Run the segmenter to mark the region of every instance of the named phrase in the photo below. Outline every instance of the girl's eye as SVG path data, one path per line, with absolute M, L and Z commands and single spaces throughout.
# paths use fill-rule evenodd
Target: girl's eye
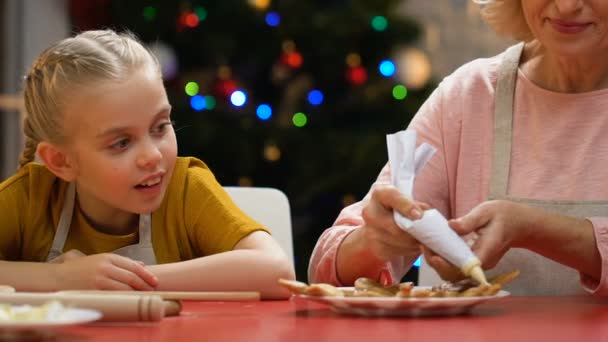
M 116 150 L 123 150 L 127 148 L 130 142 L 130 140 L 126 138 L 125 138 L 116 142 L 110 146 L 111 149 Z
M 167 129 L 173 125 L 173 122 L 171 121 L 166 121 L 168 122 L 164 122 L 158 125 L 156 129 L 156 133 L 164 133 Z

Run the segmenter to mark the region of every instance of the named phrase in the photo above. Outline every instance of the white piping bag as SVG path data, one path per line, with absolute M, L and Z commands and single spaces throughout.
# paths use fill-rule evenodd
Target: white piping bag
M 488 284 L 479 260 L 466 243 L 454 230 L 449 227 L 448 222 L 438 210 L 430 209 L 423 212 L 420 219 L 413 221 L 403 216 L 395 210 L 394 219 L 397 225 L 433 251 L 454 265 L 460 268 L 465 275 L 472 278 L 482 284 Z M 425 143 L 416 148 L 416 132 L 412 130 L 406 130 L 387 135 L 387 143 L 391 173 L 391 183 L 396 187 L 406 196 L 413 200 L 413 192 L 415 176 L 437 150 L 430 145 Z

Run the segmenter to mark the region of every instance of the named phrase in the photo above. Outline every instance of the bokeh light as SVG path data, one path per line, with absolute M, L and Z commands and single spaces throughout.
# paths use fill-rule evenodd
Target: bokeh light
M 226 80 L 230 78 L 232 74 L 232 71 L 230 67 L 226 65 L 223 65 L 218 68 L 218 77 L 223 80 Z
M 281 20 L 280 15 L 276 12 L 268 12 L 265 17 L 265 20 L 266 24 L 272 27 L 275 27 L 279 25 Z
M 233 105 L 239 107 L 243 106 L 246 102 L 247 98 L 246 93 L 240 90 L 237 90 L 232 93 L 230 97 L 230 100 Z
M 367 80 L 367 71 L 361 66 L 357 66 L 359 67 L 349 68 L 347 71 L 346 77 L 353 85 L 357 85 L 358 86 L 364 84 Z
M 350 67 L 352 68 L 357 67 L 361 64 L 361 58 L 359 54 L 357 53 L 349 53 L 346 58 L 346 64 Z
M 246 176 L 243 176 L 239 177 L 237 182 L 239 186 L 244 187 L 248 187 L 253 186 L 253 181 L 250 177 Z
M 256 112 L 257 117 L 261 119 L 262 120 L 268 120 L 272 115 L 272 108 L 268 105 L 266 104 L 262 104 L 258 106 Z
M 303 61 L 303 57 L 300 53 L 296 51 L 291 51 L 293 52 L 284 53 L 282 57 L 282 62 L 292 68 L 298 68 L 302 65 Z
M 216 105 L 216 98 L 210 95 L 206 95 L 208 96 L 204 96 L 205 102 L 205 108 L 209 110 L 213 110 L 214 109 Z
M 199 91 L 199 84 L 193 81 L 189 81 L 191 82 L 187 82 L 185 86 L 185 91 L 187 95 L 192 96 L 197 95 Z
M 249 4 L 257 9 L 262 10 L 267 9 L 269 6 L 271 1 L 269 0 L 248 0 L 248 2 Z
M 195 13 L 192 12 L 184 14 L 183 18 L 183 22 L 186 26 L 190 28 L 194 28 L 197 27 L 200 21 L 198 15 Z
M 267 161 L 274 162 L 278 161 L 281 157 L 281 151 L 276 144 L 272 143 L 271 144 L 267 144 L 264 149 L 264 157 Z
M 413 48 L 407 48 L 399 53 L 397 61 L 397 71 L 398 77 L 409 89 L 420 89 L 426 85 L 430 78 L 432 69 L 430 61 L 426 54 L 421 50 Z
M 155 21 L 157 9 L 153 6 L 146 6 L 143 11 L 143 15 L 145 20 L 149 22 Z
M 298 112 L 293 115 L 292 120 L 294 126 L 299 127 L 304 127 L 307 123 L 308 120 L 306 114 L 302 113 L 303 112 Z
M 407 89 L 405 86 L 401 85 L 395 85 L 392 90 L 392 94 L 394 98 L 398 100 L 402 100 L 406 98 L 407 96 Z
M 386 77 L 394 76 L 395 72 L 395 66 L 393 62 L 389 60 L 383 60 L 379 65 L 379 70 L 382 75 Z
M 194 95 L 196 96 L 191 97 L 190 102 L 191 107 L 195 110 L 197 111 L 201 111 L 205 109 L 206 103 L 205 99 L 203 96 L 199 95 Z
M 314 89 L 316 90 L 311 90 L 308 94 L 307 98 L 310 104 L 315 105 L 315 106 L 320 105 L 323 101 L 324 97 L 323 93 L 319 90 Z
M 170 80 L 176 77 L 178 70 L 178 60 L 177 55 L 174 49 L 169 45 L 160 40 L 156 41 L 149 45 L 150 50 L 156 57 L 160 63 L 163 80 Z
M 292 40 L 284 40 L 281 45 L 283 52 L 288 53 L 295 51 L 296 47 L 295 42 Z
M 372 18 L 371 25 L 374 30 L 379 31 L 383 31 L 387 29 L 388 23 L 387 19 L 383 16 L 376 16 Z
M 194 12 L 197 16 L 199 21 L 201 22 L 205 20 L 207 17 L 207 11 L 204 7 L 200 6 L 197 6 L 194 11 Z

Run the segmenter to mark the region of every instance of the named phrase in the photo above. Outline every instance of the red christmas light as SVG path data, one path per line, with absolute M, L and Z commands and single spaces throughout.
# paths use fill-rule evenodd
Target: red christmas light
M 361 66 L 357 66 L 355 67 L 349 67 L 346 72 L 346 77 L 348 81 L 357 86 L 361 85 L 365 83 L 367 79 L 367 71 Z
M 295 51 L 290 51 L 292 52 L 287 52 L 282 54 L 281 58 L 281 62 L 286 65 L 292 68 L 297 68 L 301 67 L 303 62 L 303 58 L 301 54 L 299 52 Z
M 199 25 L 199 20 L 198 16 L 194 13 L 190 12 L 192 13 L 188 13 L 185 17 L 185 23 L 187 27 L 193 28 Z
M 177 24 L 178 31 L 181 31 L 186 28 L 193 28 L 197 27 L 200 21 L 198 15 L 195 13 L 190 11 L 186 11 L 181 13 L 178 19 Z
M 238 85 L 234 80 L 228 79 L 224 80 L 220 79 L 215 83 L 214 90 L 217 95 L 223 97 L 229 97 L 232 93 L 238 89 Z

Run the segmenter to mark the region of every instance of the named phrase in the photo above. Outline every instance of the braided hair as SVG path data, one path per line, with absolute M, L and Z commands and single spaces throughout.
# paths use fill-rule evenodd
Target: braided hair
M 79 89 L 103 82 L 123 80 L 135 71 L 143 67 L 152 65 L 160 73 L 160 66 L 155 56 L 138 41 L 136 37 L 129 33 L 120 33 L 110 30 L 97 30 L 95 31 L 86 31 L 75 36 L 59 41 L 43 51 L 33 64 L 24 80 L 24 93 L 25 113 L 23 125 L 23 132 L 25 136 L 25 147 L 19 159 L 19 168 L 34 160 L 38 145 L 42 141 L 61 143 L 68 141 L 63 125 L 63 111 L 69 100 Z

